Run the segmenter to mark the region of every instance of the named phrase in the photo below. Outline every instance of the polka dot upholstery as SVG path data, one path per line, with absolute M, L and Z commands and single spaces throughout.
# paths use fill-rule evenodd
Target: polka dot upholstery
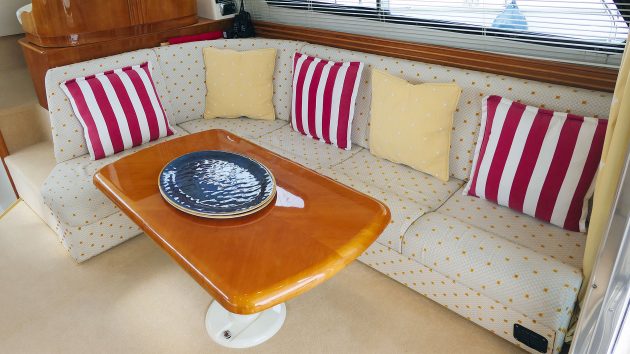
M 339 163 L 349 158 L 363 149 L 357 146 L 353 146 L 351 150 L 344 150 L 336 147 L 305 136 L 295 131 L 288 125 L 263 136 L 255 142 L 256 143 L 278 154 L 293 160 L 305 166 L 315 170 L 326 168 Z
M 70 256 L 78 262 L 83 262 L 121 243 L 142 233 L 142 230 L 129 218 L 119 211 L 96 222 L 82 226 L 69 226 L 59 221 L 49 226 L 56 232 L 61 243 L 68 252 Z M 55 216 L 52 211 L 48 210 L 52 220 Z
M 457 83 L 463 90 L 454 118 L 450 157 L 450 175 L 464 181 L 469 178 L 473 154 L 479 128 L 481 115 L 481 98 L 489 94 L 498 94 L 514 100 L 519 100 L 528 105 L 543 106 L 551 110 L 564 111 L 586 116 L 607 117 L 612 98 L 612 94 L 551 84 L 499 75 L 393 58 L 310 44 L 301 49 L 303 53 L 335 61 L 360 61 L 366 64 L 363 75 L 363 80 L 358 91 L 356 108 L 352 131 L 352 142 L 366 148 L 370 147 L 368 141 L 371 95 L 371 69 L 376 68 L 405 79 L 411 83 L 430 82 L 442 83 L 451 82 Z
M 376 242 L 387 246 L 400 252 L 402 249 L 402 244 L 403 236 L 412 223 L 430 209 L 412 197 L 403 194 L 399 194 L 397 190 L 386 189 L 382 184 L 375 184 L 367 180 L 358 179 L 353 176 L 343 173 L 334 167 L 329 169 L 320 169 L 318 172 L 348 186 L 368 195 L 386 204 L 390 210 L 391 215 L 391 219 L 390 223 L 378 238 Z
M 202 53 L 202 48 L 212 46 L 212 47 L 239 50 L 244 50 L 268 48 L 277 48 L 276 68 L 274 75 L 274 96 L 273 101 L 277 119 L 288 121 L 290 117 L 292 80 L 292 60 L 293 54 L 304 46 L 305 42 L 268 39 L 219 39 L 221 40 L 204 41 L 159 47 L 154 49 L 164 73 L 168 88 L 168 93 L 172 100 L 175 123 L 180 123 L 195 119 L 201 118 L 205 109 L 205 97 L 206 93 L 205 76 L 205 68 Z
M 582 279 L 581 270 L 562 263 L 524 247 L 440 213 L 428 213 L 411 226 L 404 237 L 403 254 L 499 302 L 533 318 L 550 327 L 565 330 L 569 323 Z
M 170 98 L 167 94 L 166 83 L 162 75 L 162 71 L 154 50 L 146 49 L 93 60 L 50 69 L 47 73 L 45 81 L 52 131 L 52 136 L 54 144 L 54 153 L 56 160 L 60 163 L 88 153 L 82 126 L 73 111 L 68 99 L 59 86 L 64 81 L 105 71 L 138 64 L 149 61 L 154 65 L 152 76 L 163 107 L 170 121 L 174 124 Z
M 41 191 L 44 202 L 50 209 L 56 220 L 65 227 L 84 227 L 92 224 L 119 211 L 117 207 L 101 192 L 94 186 L 92 178 L 96 171 L 108 164 L 134 152 L 155 144 L 187 134 L 180 127 L 175 135 L 133 148 L 106 158 L 93 161 L 88 154 L 57 164 L 43 184 Z
M 536 318 L 518 311 L 513 306 L 509 306 L 479 291 L 473 289 L 429 266 L 424 265 L 411 258 L 378 243 L 373 243 L 358 259 L 362 262 L 464 317 L 521 348 L 532 353 L 539 353 L 518 342 L 513 336 L 513 324 L 518 323 L 545 337 L 549 342 L 547 353 L 559 353 L 562 346 L 564 335 L 557 335 L 555 330 L 547 326 Z
M 548 223 L 536 219 L 513 210 L 479 198 L 463 195 L 459 190 L 439 209 L 440 213 L 454 217 L 470 225 L 495 234 L 522 246 L 527 247 L 537 252 L 577 268 L 581 268 L 586 238 L 586 233 L 568 231 Z
M 408 197 L 426 206 L 428 210 L 434 210 L 438 208 L 462 186 L 464 182 L 453 177 L 447 182 L 443 182 L 432 176 L 415 170 L 404 165 L 391 162 L 373 155 L 366 148 L 345 161 L 335 166 L 333 168 L 351 176 L 353 180 L 360 180 L 366 183 L 376 186 L 385 191 Z
M 190 133 L 194 133 L 212 129 L 224 129 L 242 137 L 251 139 L 260 137 L 283 127 L 289 123 L 283 120 L 266 121 L 264 120 L 257 120 L 246 118 L 223 119 L 219 118 L 213 119 L 204 119 L 202 118 L 182 123 L 178 125 Z
M 181 135 L 216 128 L 230 131 L 384 202 L 390 209 L 393 221 L 360 259 L 365 263 L 526 350 L 534 352 L 512 338 L 512 327 L 516 322 L 546 337 L 550 343 L 547 353 L 558 353 L 561 347 L 581 279 L 580 271 L 585 235 L 566 231 L 480 199 L 461 195 L 461 187 L 468 176 L 479 127 L 482 96 L 495 93 L 529 104 L 588 116 L 605 117 L 609 109 L 611 94 L 547 84 L 497 75 L 397 59 L 291 41 L 260 39 L 243 39 L 190 43 L 134 52 L 51 70 L 46 79 L 57 165 L 42 187 L 42 193 L 51 217 L 49 222 L 74 259 L 83 261 L 140 233 L 140 229 L 93 186 L 91 177 L 98 168 L 134 150 L 95 162 L 89 160 L 81 127 L 58 85 L 63 80 L 149 60 L 155 63 L 154 78 L 167 112 Z M 463 90 L 454 121 L 450 160 L 451 180 L 443 182 L 408 167 L 374 157 L 369 153 L 370 85 L 370 68 L 379 68 L 411 82 L 456 82 Z M 292 130 L 289 125 L 291 97 L 291 57 L 295 51 L 334 61 L 363 61 L 366 67 L 359 91 L 352 133 L 353 148 L 348 151 L 308 138 Z M 278 120 L 271 122 L 246 119 L 200 119 L 204 110 L 205 94 L 204 71 L 201 48 L 209 45 L 240 50 L 275 47 L 279 52 L 274 80 L 274 104 Z

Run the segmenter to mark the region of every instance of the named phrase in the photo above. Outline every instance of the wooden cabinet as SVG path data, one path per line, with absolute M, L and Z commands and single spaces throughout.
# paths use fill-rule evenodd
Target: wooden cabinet
M 172 37 L 197 34 L 212 31 L 222 31 L 231 26 L 231 19 L 215 21 L 197 17 L 197 0 L 33 0 L 31 10 L 20 13 L 20 18 L 26 35 L 20 42 L 40 104 L 47 108 L 44 78 L 48 69 L 56 67 L 144 48 L 154 47 Z
M 121 37 L 161 31 L 191 25 L 197 22 L 196 0 L 110 0 L 106 1 L 98 0 L 33 0 L 31 12 L 23 12 L 20 17 L 28 41 L 42 47 L 59 47 L 74 46 L 110 40 Z

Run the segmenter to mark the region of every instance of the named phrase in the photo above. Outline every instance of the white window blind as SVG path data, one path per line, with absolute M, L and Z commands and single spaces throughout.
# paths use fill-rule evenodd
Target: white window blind
M 626 21 L 630 19 L 630 1 L 604 0 L 446 0 L 248 0 L 255 19 L 403 40 L 524 56 L 613 67 L 618 65 L 628 36 L 628 26 Z

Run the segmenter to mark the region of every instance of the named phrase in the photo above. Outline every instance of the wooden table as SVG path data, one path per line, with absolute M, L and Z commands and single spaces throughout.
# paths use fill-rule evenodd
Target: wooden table
M 283 323 L 285 311 L 284 302 L 324 282 L 351 262 L 373 243 L 390 221 L 389 209 L 380 202 L 226 131 L 220 130 L 209 130 L 164 142 L 132 154 L 104 167 L 94 177 L 94 183 L 124 212 L 129 216 L 215 299 L 208 312 L 206 323 L 209 334 L 220 344 L 233 347 L 245 347 L 258 344 L 274 335 Z M 157 183 L 161 169 L 171 160 L 186 153 L 200 150 L 222 150 L 243 154 L 260 162 L 270 169 L 277 181 L 277 197 L 270 205 L 257 213 L 237 219 L 206 219 L 186 214 L 169 205 L 160 194 Z

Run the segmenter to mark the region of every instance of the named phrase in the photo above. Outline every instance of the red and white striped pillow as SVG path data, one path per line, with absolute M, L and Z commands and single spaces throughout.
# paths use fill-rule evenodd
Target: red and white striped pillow
M 153 66 L 149 61 L 139 65 L 131 66 L 66 81 L 59 85 L 67 96 L 72 106 L 73 110 L 83 127 L 88 149 L 93 160 L 97 160 L 114 154 L 129 148 L 173 134 L 173 130 L 170 126 L 156 90 L 151 74 Z
M 305 135 L 347 150 L 351 150 L 351 125 L 353 120 L 356 97 L 364 64 L 360 62 L 337 62 L 329 61 L 299 53 L 295 53 L 294 58 L 292 112 L 292 125 L 293 129 Z
M 480 197 L 511 208 L 569 230 L 585 232 L 588 201 L 593 193 L 592 185 L 601 156 L 607 124 L 606 119 L 590 118 L 528 106 L 499 96 L 488 96 L 483 99 L 483 109 L 480 134 L 476 147 L 470 179 L 464 190 L 464 194 Z

